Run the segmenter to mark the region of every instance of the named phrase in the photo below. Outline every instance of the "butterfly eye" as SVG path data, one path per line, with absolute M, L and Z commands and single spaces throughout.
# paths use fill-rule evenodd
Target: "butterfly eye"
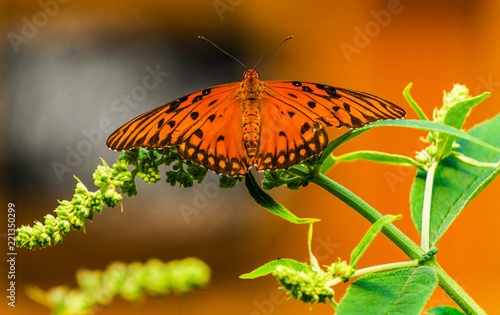
M 246 79 L 249 78 L 249 77 L 253 79 L 258 79 L 258 73 L 253 69 L 248 69 L 244 74 L 243 76 L 245 80 Z

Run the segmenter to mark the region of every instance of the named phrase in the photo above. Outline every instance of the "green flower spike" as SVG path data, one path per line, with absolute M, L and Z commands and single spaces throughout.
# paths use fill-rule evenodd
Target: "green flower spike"
M 305 272 L 296 270 L 282 266 L 278 266 L 273 274 L 283 286 L 281 288 L 289 292 L 292 298 L 298 299 L 307 303 L 311 303 L 311 307 L 315 303 L 325 303 L 333 300 L 335 293 L 330 287 L 326 286 L 327 282 L 332 279 L 328 274 L 320 270 L 312 270 Z

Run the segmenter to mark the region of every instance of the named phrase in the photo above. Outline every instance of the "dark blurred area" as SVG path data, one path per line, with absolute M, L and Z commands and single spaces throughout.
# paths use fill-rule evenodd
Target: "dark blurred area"
M 295 36 L 258 67 L 261 79 L 310 81 L 370 92 L 403 106 L 411 119 L 417 118 L 400 94 L 408 82 L 413 82 L 412 95 L 428 114 L 441 103 L 443 89 L 449 91 L 455 82 L 467 85 L 472 96 L 489 90 L 493 95 L 467 119 L 467 128 L 498 114 L 500 81 L 498 1 L 373 1 L 355 2 L 333 1 L 109 1 L 35 1 L 0 1 L 0 27 L 3 38 L 0 48 L 1 112 L 0 198 L 5 210 L 8 202 L 16 204 L 16 226 L 30 225 L 55 209 L 58 200 L 72 199 L 77 176 L 90 190 L 95 190 L 92 174 L 102 158 L 111 165 L 120 155 L 107 149 L 104 141 L 114 129 L 145 111 L 203 88 L 242 80 L 243 67 L 198 37 L 202 34 L 250 67 L 288 35 Z M 85 231 L 71 231 L 61 244 L 42 250 L 17 249 L 16 280 L 17 308 L 8 308 L 6 299 L 0 306 L 2 314 L 46 314 L 48 310 L 25 297 L 25 285 L 36 285 L 45 289 L 58 285 L 75 286 L 74 274 L 78 268 L 103 269 L 113 261 L 144 261 L 154 257 L 165 261 L 192 256 L 205 260 L 214 271 L 210 287 L 185 297 L 150 298 L 136 306 L 118 298 L 99 314 L 125 314 L 301 314 L 309 312 L 309 305 L 276 297 L 277 281 L 271 277 L 254 280 L 240 280 L 238 276 L 278 257 L 307 261 L 307 226 L 290 225 L 259 207 L 249 196 L 242 182 L 229 191 L 217 188 L 218 177 L 211 173 L 202 184 L 189 189 L 172 187 L 163 181 L 151 186 L 138 181 L 139 196 L 123 199 L 123 208 L 106 209 L 86 225 Z M 499 313 L 497 276 L 484 278 L 481 273 L 500 267 L 500 257 L 486 240 L 499 241 L 500 232 L 496 227 L 500 208 L 495 194 L 500 187 L 497 180 L 471 203 L 440 242 L 438 260 L 443 267 L 490 314 Z M 320 264 L 330 264 L 339 257 L 346 259 L 370 225 L 348 207 L 318 187 L 311 186 L 292 192 L 282 188 L 270 193 L 299 217 L 314 217 L 323 220 L 315 226 L 313 246 L 318 249 Z M 414 171 L 366 162 L 339 165 L 329 175 L 385 214 L 404 214 L 397 226 L 419 243 L 419 238 L 410 218 L 408 199 Z M 411 156 L 423 147 L 416 139 L 426 133 L 412 130 L 378 128 L 339 148 L 337 155 L 354 150 L 378 150 Z M 358 265 L 362 267 L 407 259 L 390 241 L 380 235 Z M 454 303 L 439 288 L 426 307 Z M 2 252 L 6 253 L 6 214 L 0 218 Z M 332 314 L 329 305 L 316 305 L 311 314 Z M 7 285 L 5 259 L 0 262 L 2 289 Z M 346 130 L 330 130 L 331 140 Z M 338 298 L 344 294 L 339 286 Z

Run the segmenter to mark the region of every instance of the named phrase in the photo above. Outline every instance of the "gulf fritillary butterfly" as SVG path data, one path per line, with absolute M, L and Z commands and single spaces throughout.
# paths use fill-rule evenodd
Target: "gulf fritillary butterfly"
M 296 81 L 260 81 L 257 73 L 254 69 L 258 64 L 245 72 L 243 81 L 215 86 L 182 97 L 136 117 L 112 133 L 106 143 L 111 150 L 120 151 L 141 147 L 158 149 L 168 147 L 176 147 L 178 152 L 182 157 L 217 173 L 231 177 L 245 175 L 252 166 L 259 170 L 269 170 L 286 169 L 322 152 L 328 144 L 328 136 L 323 127 L 341 127 L 358 128 L 373 121 L 404 118 L 406 112 L 397 105 L 371 94 L 320 84 Z M 270 53 L 277 49 L 288 37 Z

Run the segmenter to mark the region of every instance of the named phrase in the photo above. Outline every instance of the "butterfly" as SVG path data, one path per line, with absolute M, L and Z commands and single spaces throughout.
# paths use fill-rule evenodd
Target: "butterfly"
M 159 149 L 174 146 L 182 157 L 217 173 L 231 177 L 242 176 L 248 173 L 250 167 L 255 167 L 258 171 L 267 170 L 286 169 L 322 152 L 329 142 L 325 127 L 339 127 L 358 128 L 373 121 L 403 118 L 406 113 L 401 107 L 372 94 L 315 83 L 296 81 L 261 81 L 255 69 L 257 65 L 245 71 L 243 81 L 219 85 L 202 90 L 177 99 L 138 116 L 119 128 L 110 135 L 106 143 L 109 148 L 116 151 L 127 150 L 138 147 Z

